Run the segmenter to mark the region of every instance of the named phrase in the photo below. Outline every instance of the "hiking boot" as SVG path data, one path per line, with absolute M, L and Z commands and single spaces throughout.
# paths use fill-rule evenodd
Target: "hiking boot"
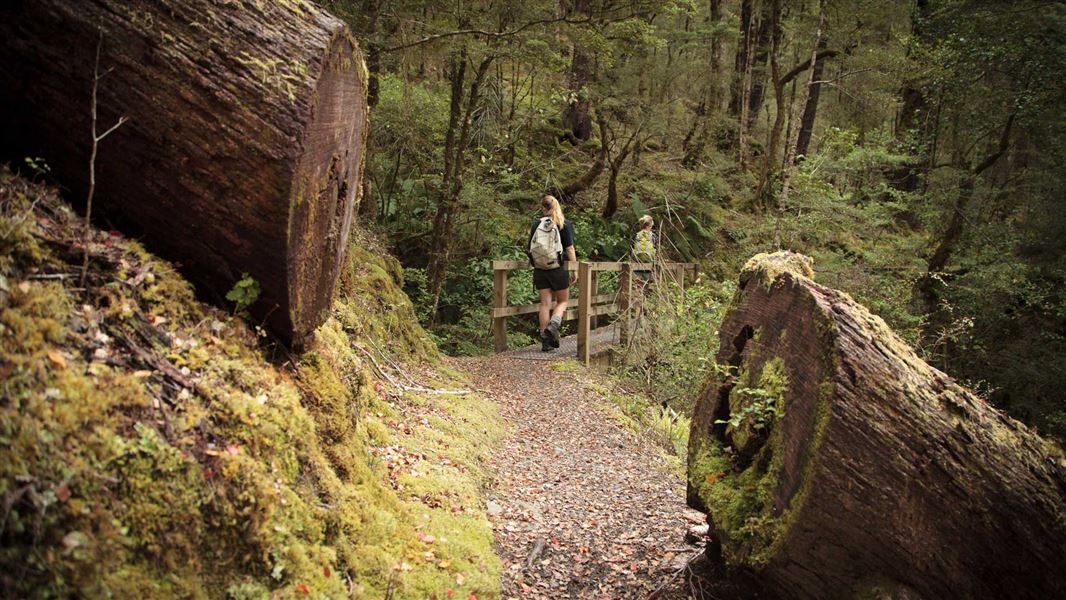
M 542 351 L 547 352 L 551 351 L 558 346 L 553 346 L 551 341 L 551 337 L 547 329 L 543 329 L 540 333 L 539 337 L 542 345 Z
M 559 333 L 560 323 L 553 321 L 549 323 L 547 330 L 545 330 L 549 338 L 549 342 L 553 348 L 560 348 L 560 338 Z

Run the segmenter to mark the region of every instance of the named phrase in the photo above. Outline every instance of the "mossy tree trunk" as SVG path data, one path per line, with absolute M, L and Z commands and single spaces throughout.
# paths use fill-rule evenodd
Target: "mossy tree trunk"
M 110 71 L 99 83 L 100 119 L 107 124 L 124 115 L 130 120 L 102 143 L 96 163 L 97 197 L 105 215 L 145 241 L 150 248 L 180 264 L 206 295 L 219 300 L 246 272 L 260 283 L 263 294 L 252 308 L 282 339 L 298 343 L 325 319 L 344 254 L 361 176 L 366 125 L 366 75 L 362 54 L 343 23 L 308 2 L 217 2 L 209 0 L 15 0 L 0 7 L 0 107 L 3 151 L 9 159 L 29 155 L 45 157 L 58 179 L 80 197 L 87 184 L 92 56 L 102 39 L 101 71 Z
M 743 271 L 740 287 L 720 330 L 719 364 L 727 367 L 726 373 L 710 380 L 697 404 L 690 437 L 689 504 L 707 513 L 715 542 L 709 551 L 788 598 L 908 597 L 935 598 L 1066 598 L 1066 464 L 1060 451 L 918 358 L 880 319 L 842 293 L 814 283 L 809 258 L 782 252 L 754 258 Z

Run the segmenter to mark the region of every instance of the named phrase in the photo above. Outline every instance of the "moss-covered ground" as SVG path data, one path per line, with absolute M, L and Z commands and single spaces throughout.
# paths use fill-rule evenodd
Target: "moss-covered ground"
M 363 598 L 496 597 L 500 568 L 483 508 L 481 460 L 502 434 L 496 407 L 475 395 L 404 391 L 463 387 L 461 376 L 444 368 L 400 289 L 402 274 L 397 263 L 360 238 L 354 243 L 331 316 L 303 354 L 288 355 L 239 318 L 198 302 L 190 285 L 169 265 L 115 232 L 90 231 L 90 268 L 84 286 L 78 282 L 84 231 L 75 215 L 48 189 L 0 171 L 0 540 L 0 586 L 9 597 L 224 598 Z

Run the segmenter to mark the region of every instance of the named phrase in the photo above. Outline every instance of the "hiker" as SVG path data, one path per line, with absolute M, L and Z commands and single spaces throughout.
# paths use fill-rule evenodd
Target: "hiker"
M 655 220 L 649 215 L 644 215 L 638 221 L 638 230 L 634 237 L 631 255 L 634 261 L 640 263 L 655 263 L 657 256 L 658 239 L 653 229 Z M 643 291 L 644 287 L 652 280 L 652 270 L 643 269 L 632 271 L 639 291 Z
M 569 297 L 569 288 L 576 280 L 576 273 L 571 274 L 566 267 L 565 260 L 576 261 L 573 226 L 564 216 L 558 200 L 549 194 L 541 200 L 542 217 L 532 223 L 527 250 L 533 270 L 533 285 L 539 296 L 539 335 L 543 351 L 547 352 L 559 347 L 559 332 Z M 553 298 L 557 304 L 553 312 L 551 306 Z

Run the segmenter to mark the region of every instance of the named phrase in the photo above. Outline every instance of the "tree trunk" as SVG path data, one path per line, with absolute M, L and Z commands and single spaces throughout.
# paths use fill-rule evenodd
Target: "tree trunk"
M 96 165 L 98 207 L 161 255 L 181 263 L 187 276 L 218 300 L 247 272 L 261 284 L 262 295 L 251 309 L 287 342 L 300 343 L 325 319 L 345 252 L 362 169 L 366 118 L 365 70 L 360 50 L 342 22 L 310 4 L 262 3 L 220 3 L 209 0 L 16 0 L 0 7 L 0 110 L 4 153 L 9 157 L 44 156 L 58 178 L 80 198 L 87 185 L 92 59 L 98 40 L 102 39 L 101 71 L 111 70 L 99 85 L 100 120 L 105 125 L 124 115 L 130 120 L 102 143 Z
M 722 74 L 722 34 L 718 28 L 722 18 L 722 0 L 709 0 L 709 24 L 715 30 L 711 33 L 708 60 L 708 80 L 691 127 L 682 146 L 684 153 L 681 164 L 688 168 L 694 167 L 702 157 L 711 133 L 711 119 L 717 116 L 721 108 L 726 91 Z
M 436 322 L 440 297 L 450 258 L 452 233 L 455 219 L 459 209 L 463 183 L 462 177 L 465 166 L 465 153 L 469 142 L 473 120 L 473 114 L 479 99 L 481 87 L 492 61 L 492 56 L 484 58 L 478 67 L 467 96 L 465 110 L 462 109 L 464 80 L 466 67 L 466 53 L 464 49 L 453 56 L 451 79 L 451 101 L 450 120 L 445 143 L 445 170 L 432 229 L 427 272 L 428 291 L 431 297 L 430 314 L 430 325 Z
M 610 172 L 608 184 L 608 192 L 605 204 L 601 214 L 605 218 L 611 218 L 617 211 L 618 207 L 617 178 L 620 172 L 621 167 L 631 151 L 635 146 L 639 147 L 639 143 L 634 143 L 638 138 L 642 127 L 638 126 L 631 136 L 627 140 L 617 155 L 610 160 Z
M 787 209 L 790 194 L 792 174 L 796 163 L 802 130 L 802 125 L 794 131 L 795 138 L 790 138 L 786 135 L 787 144 L 781 178 L 782 191 L 778 198 L 775 222 L 775 245 L 777 249 L 782 249 L 783 227 L 784 216 Z M 820 49 L 824 49 L 826 20 L 826 12 L 823 0 L 817 0 L 819 16 L 814 45 L 810 62 L 812 66 L 809 77 L 804 87 L 805 98 L 804 103 L 805 107 L 811 107 L 811 100 L 822 63 L 816 59 Z M 789 121 L 793 120 L 793 106 L 790 100 L 789 109 Z M 783 91 L 783 86 L 778 83 L 778 89 Z M 793 97 L 796 87 L 793 83 Z M 776 67 L 774 77 L 778 76 Z
M 1052 598 L 1066 595 L 1066 461 L 1050 454 L 1049 444 L 923 361 L 878 318 L 845 294 L 813 282 L 810 258 L 786 252 L 754 257 L 743 270 L 737 294 L 721 328 L 717 364 L 729 367 L 725 374 L 711 380 L 697 402 L 689 444 L 689 504 L 707 513 L 716 544 L 708 551 L 787 598 Z
M 818 59 L 819 51 L 827 50 L 828 36 L 823 33 L 818 42 L 818 50 L 813 55 L 811 61 L 814 65 L 810 80 L 808 84 L 808 93 L 801 118 L 797 141 L 795 148 L 795 156 L 800 160 L 807 155 L 814 128 L 819 100 L 822 76 L 826 61 Z
M 740 81 L 739 114 L 737 135 L 738 157 L 738 163 L 741 169 L 745 169 L 749 161 L 749 151 L 748 134 L 750 122 L 750 114 L 749 109 L 753 78 L 753 62 L 750 58 L 755 49 L 755 36 L 752 31 L 756 26 L 756 15 L 749 7 L 749 18 L 741 40 L 745 44 L 743 71 Z M 742 9 L 742 20 L 744 14 Z
M 380 45 L 378 38 L 379 21 L 381 9 L 381 0 L 364 0 L 363 9 L 365 16 L 366 28 L 364 33 L 366 40 L 367 88 L 367 102 L 368 112 L 372 112 L 377 105 L 379 97 Z M 364 177 L 358 206 L 360 218 L 365 222 L 373 222 L 377 217 L 378 204 L 373 195 L 374 190 L 371 177 Z M 366 156 L 373 156 L 374 150 L 374 131 L 371 127 L 367 133 L 366 144 Z
M 780 3 L 763 2 L 763 13 L 759 20 L 758 33 L 755 42 L 755 49 L 750 68 L 752 72 L 751 87 L 748 97 L 748 128 L 751 122 L 757 118 L 762 106 L 765 95 L 765 84 L 767 80 L 767 66 L 770 53 L 775 48 L 779 48 L 783 31 L 779 24 L 781 13 Z M 775 28 L 774 22 L 779 23 Z
M 572 136 L 572 141 L 586 141 L 591 138 L 592 128 L 591 99 L 588 87 L 593 78 L 594 58 L 591 51 L 580 42 L 574 42 L 572 49 L 572 55 L 571 66 L 567 76 L 567 86 L 574 97 L 565 109 L 563 117 L 563 125 L 569 130 L 568 137 Z M 592 13 L 591 0 L 575 0 L 574 7 L 575 12 L 582 16 L 589 17 Z
M 1009 148 L 1011 134 L 1016 116 L 1012 114 L 1008 119 L 1001 133 L 997 147 L 978 164 L 971 169 L 960 180 L 958 193 L 952 207 L 947 226 L 941 234 L 932 253 L 927 262 L 927 272 L 916 280 L 913 295 L 918 302 L 920 312 L 927 317 L 923 328 L 926 341 L 936 338 L 936 330 L 945 325 L 939 316 L 940 310 L 940 289 L 943 279 L 942 274 L 962 237 L 966 219 L 965 214 L 973 197 L 977 180 L 984 172 L 996 164 Z
M 786 114 L 785 90 L 781 78 L 779 62 L 779 44 L 781 39 L 780 26 L 780 7 L 781 0 L 771 0 L 769 9 L 771 20 L 770 27 L 774 32 L 772 37 L 773 43 L 769 53 L 769 58 L 771 65 L 771 80 L 774 90 L 776 107 L 774 120 L 769 133 L 769 141 L 766 149 L 763 154 L 760 181 L 756 194 L 756 202 L 760 209 L 767 209 L 773 192 L 773 187 L 772 183 L 774 171 L 773 167 L 780 147 L 781 134 Z
M 739 33 L 734 58 L 734 69 L 730 89 L 731 93 L 728 108 L 729 114 L 735 118 L 740 118 L 742 112 L 743 100 L 745 96 L 744 85 L 744 75 L 747 70 L 751 31 L 753 23 L 753 0 L 741 0 L 739 16 Z
M 584 174 L 577 179 L 551 191 L 560 201 L 569 202 L 579 193 L 588 189 L 592 184 L 602 173 L 607 163 L 608 146 L 607 131 L 603 117 L 597 115 L 597 125 L 600 131 L 600 147 L 594 162 Z
M 926 99 L 918 81 L 911 80 L 906 82 L 900 92 L 902 102 L 895 123 L 894 134 L 897 144 L 912 155 L 913 160 L 899 166 L 888 176 L 889 184 L 896 189 L 907 192 L 917 191 L 919 178 L 926 171 L 928 157 L 922 151 L 929 133 Z M 917 0 L 912 12 L 911 23 L 912 37 L 920 43 L 923 39 L 923 25 L 930 12 L 930 0 Z

